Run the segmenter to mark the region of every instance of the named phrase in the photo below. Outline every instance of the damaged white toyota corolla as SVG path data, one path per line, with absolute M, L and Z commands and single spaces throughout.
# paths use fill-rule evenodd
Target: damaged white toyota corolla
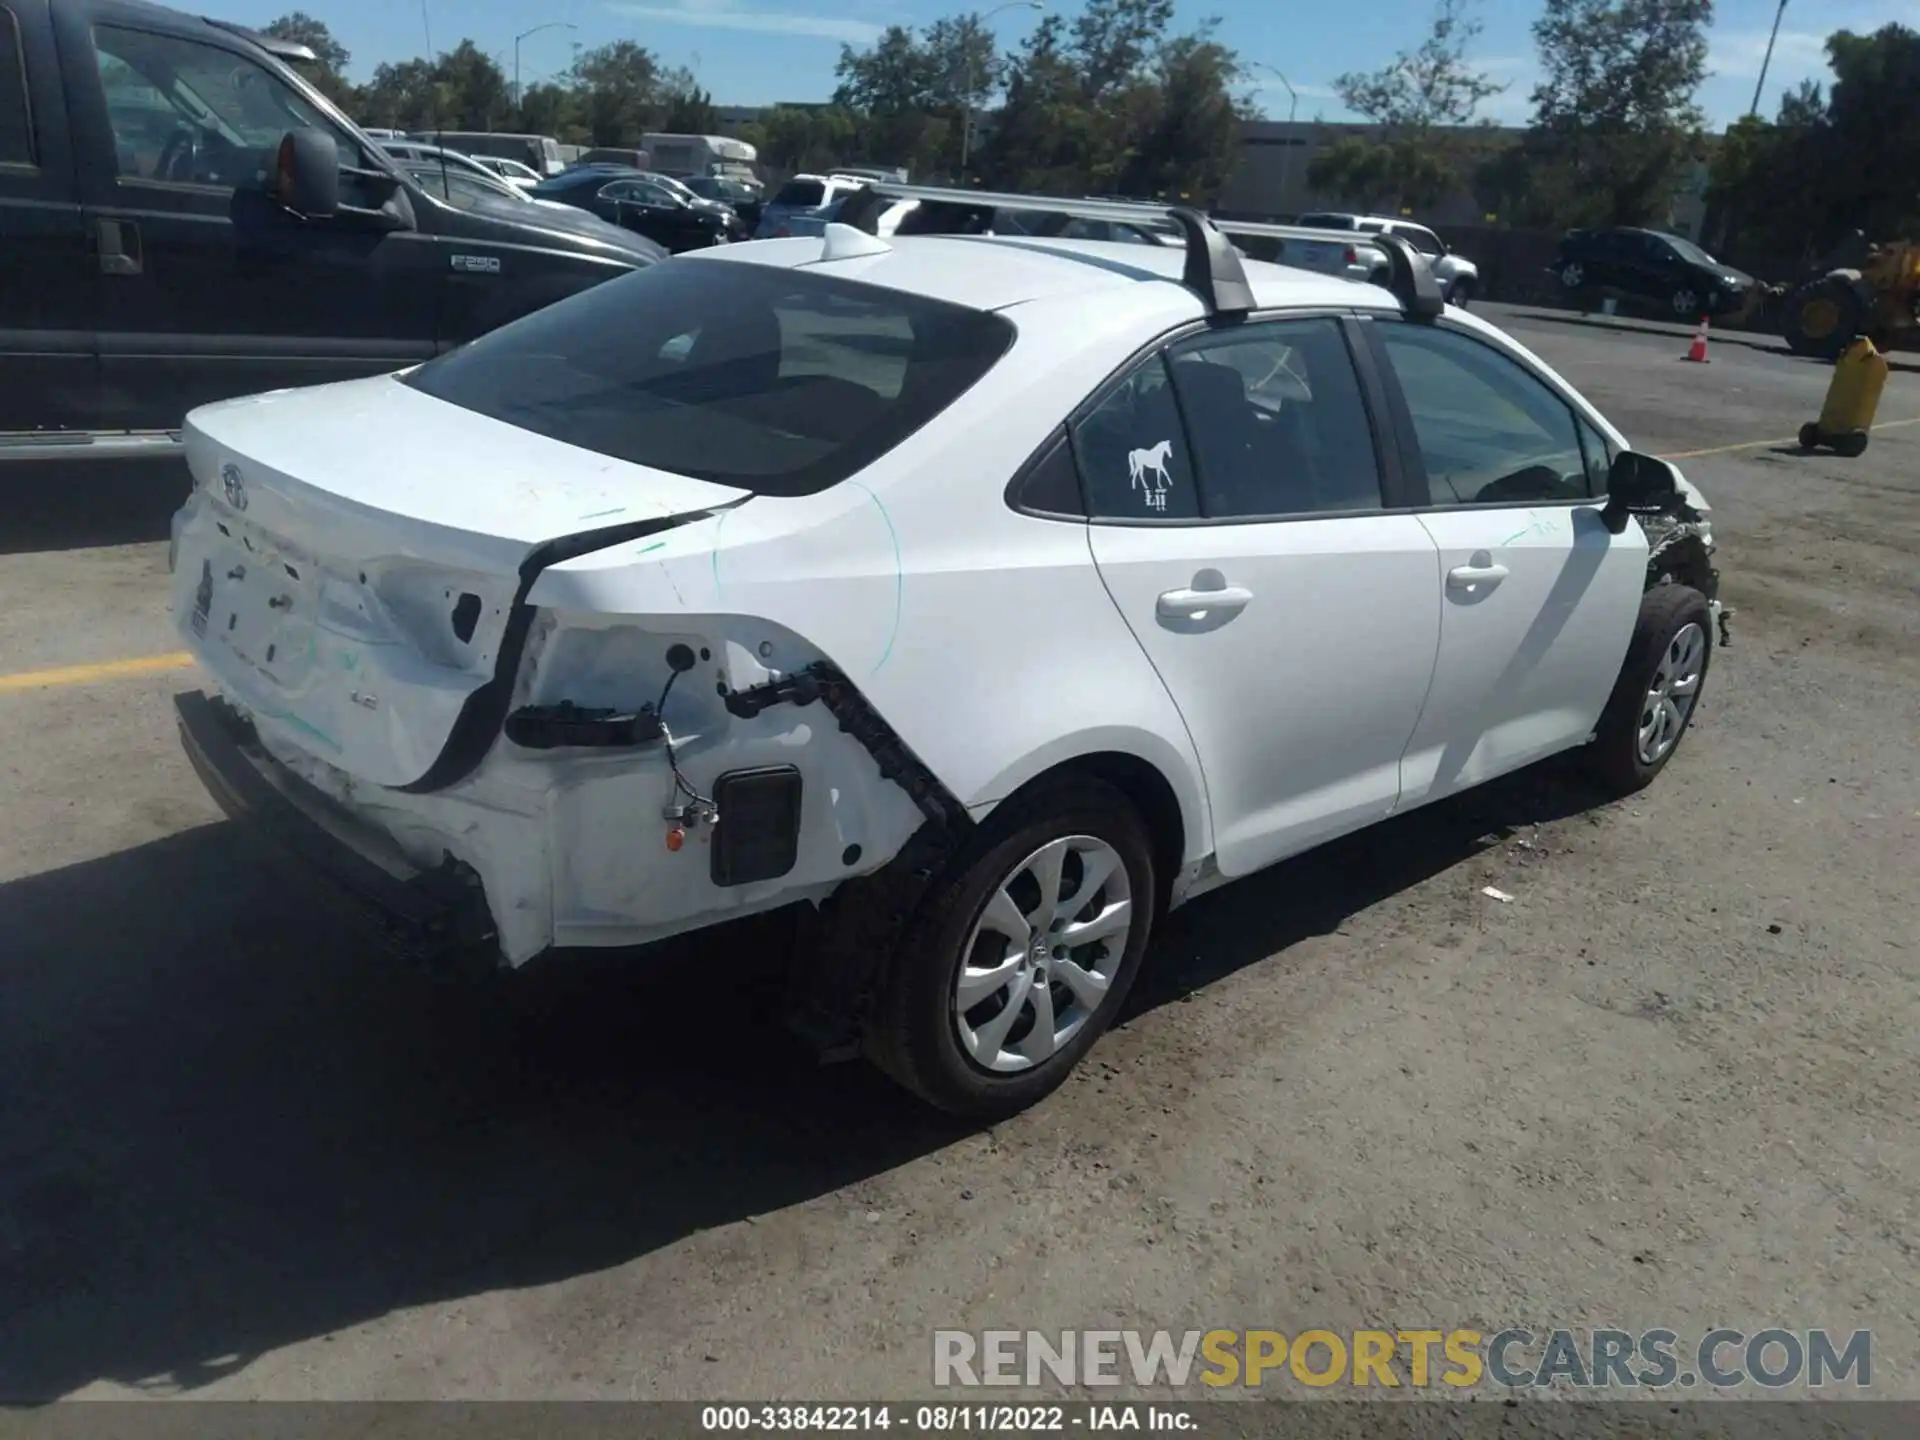
M 929 233 L 878 239 L 856 226 L 885 198 L 912 198 L 935 229 L 942 192 L 880 186 L 821 237 L 726 247 L 655 266 L 565 301 L 403 374 L 221 403 L 189 417 L 186 446 L 197 488 L 175 522 L 173 603 L 179 627 L 218 689 L 177 699 L 187 753 L 219 803 L 386 913 L 415 944 L 486 949 L 515 966 L 554 946 L 630 946 L 804 901 L 792 1017 L 824 1050 L 862 1053 L 937 1106 L 1004 1115 L 1055 1087 L 1123 1004 L 1158 916 L 1211 886 L 1557 752 L 1581 747 L 1616 791 L 1644 786 L 1670 759 L 1696 708 L 1715 641 L 1716 583 L 1705 503 L 1667 463 L 1640 455 L 1558 375 L 1479 318 L 1443 307 L 1422 261 L 1390 237 L 1392 290 L 1245 260 L 1226 235 L 1259 232 L 1173 211 L 1187 248 Z M 1066 204 L 979 195 L 997 208 Z

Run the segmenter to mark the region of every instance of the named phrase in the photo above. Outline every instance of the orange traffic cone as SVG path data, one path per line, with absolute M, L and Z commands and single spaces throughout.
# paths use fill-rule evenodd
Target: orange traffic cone
M 1709 363 L 1708 348 L 1709 318 L 1703 314 L 1688 350 L 1684 357 L 1686 361 L 1700 363 Z

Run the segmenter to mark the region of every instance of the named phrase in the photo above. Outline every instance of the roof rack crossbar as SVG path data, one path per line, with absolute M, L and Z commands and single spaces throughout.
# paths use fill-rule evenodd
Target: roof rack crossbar
M 1105 199 L 1031 195 L 936 186 L 872 182 L 845 198 L 836 217 L 840 223 L 873 232 L 887 202 L 918 201 L 923 209 L 900 227 L 903 234 L 932 232 L 932 208 L 983 229 L 997 210 L 1054 216 L 1037 231 L 1042 235 L 1059 234 L 1068 218 L 1115 221 L 1159 228 L 1177 227 L 1185 242 L 1184 283 L 1198 294 L 1211 313 L 1242 314 L 1254 307 L 1252 291 L 1232 236 L 1332 242 L 1381 254 L 1388 265 L 1389 286 L 1410 317 L 1424 319 L 1439 314 L 1444 307 L 1439 286 L 1425 260 L 1400 236 L 1215 219 L 1189 207 Z
M 1186 242 L 1182 282 L 1197 293 L 1212 314 L 1240 314 L 1253 308 L 1253 294 L 1235 247 L 1203 215 L 1185 207 L 1128 202 L 1025 195 L 934 186 L 875 183 L 851 194 L 842 204 L 837 220 L 864 230 L 876 226 L 885 201 L 917 201 L 923 208 L 900 233 L 927 232 L 935 208 L 984 227 L 998 211 L 1013 211 L 1061 218 L 1042 226 L 1041 234 L 1058 234 L 1068 217 L 1177 228 Z

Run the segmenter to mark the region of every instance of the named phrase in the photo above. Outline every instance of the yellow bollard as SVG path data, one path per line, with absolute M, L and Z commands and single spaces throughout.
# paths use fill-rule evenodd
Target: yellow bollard
M 1811 449 L 1825 444 L 1845 456 L 1857 456 L 1865 451 L 1876 410 L 1889 374 L 1889 363 L 1866 336 L 1856 338 L 1835 363 L 1835 371 L 1818 421 L 1803 426 L 1798 437 L 1803 448 Z

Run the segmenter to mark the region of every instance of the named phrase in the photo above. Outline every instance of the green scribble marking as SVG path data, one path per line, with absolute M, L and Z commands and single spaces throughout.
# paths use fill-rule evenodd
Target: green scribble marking
M 883 503 L 870 488 L 857 482 L 852 482 L 869 496 L 887 527 L 892 546 L 895 569 L 895 608 L 892 627 L 881 655 L 869 674 L 877 673 L 887 662 L 898 636 L 902 618 L 904 577 L 897 532 Z
M 659 541 L 639 548 L 635 553 L 640 554 L 645 554 L 665 547 L 667 542 L 663 541 Z

